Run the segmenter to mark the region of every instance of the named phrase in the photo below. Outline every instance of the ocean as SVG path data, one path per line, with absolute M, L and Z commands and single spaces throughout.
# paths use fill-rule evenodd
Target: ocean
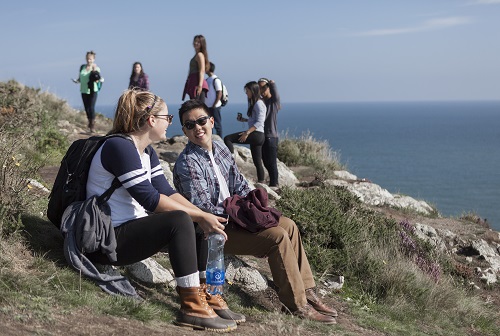
M 278 127 L 281 133 L 297 137 L 307 132 L 317 139 L 328 141 L 333 151 L 337 152 L 349 171 L 361 178 L 366 178 L 393 193 L 398 193 L 424 200 L 436 207 L 442 216 L 458 217 L 465 213 L 474 213 L 487 220 L 493 229 L 500 231 L 500 101 L 479 102 L 389 102 L 283 103 L 278 116 Z M 246 104 L 229 103 L 222 111 L 223 135 L 247 129 L 245 125 L 235 120 L 237 112 L 245 114 Z M 177 114 L 179 105 L 172 104 L 168 112 L 176 117 L 166 133 L 170 137 L 182 133 Z M 112 118 L 114 106 L 97 106 L 96 110 Z

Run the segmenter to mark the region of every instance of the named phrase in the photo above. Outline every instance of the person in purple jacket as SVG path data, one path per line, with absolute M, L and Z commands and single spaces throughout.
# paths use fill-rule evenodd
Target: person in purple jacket
M 136 61 L 133 65 L 128 88 L 143 91 L 149 91 L 149 80 L 148 76 L 144 71 L 141 63 Z

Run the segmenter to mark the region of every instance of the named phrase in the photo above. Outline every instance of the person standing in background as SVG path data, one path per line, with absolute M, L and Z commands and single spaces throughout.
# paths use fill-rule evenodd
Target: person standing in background
M 196 35 L 193 40 L 193 46 L 195 50 L 195 56 L 190 60 L 189 67 L 189 73 L 185 85 L 182 97 L 183 102 L 187 93 L 191 99 L 199 99 L 200 101 L 205 102 L 206 94 L 209 88 L 205 79 L 206 70 L 209 66 L 208 54 L 206 45 L 206 41 L 203 35 Z
M 237 120 L 239 121 L 248 123 L 248 130 L 241 132 L 231 134 L 224 137 L 224 142 L 232 154 L 234 152 L 234 147 L 232 143 L 249 144 L 253 161 L 257 172 L 257 181 L 260 183 L 264 183 L 264 169 L 262 163 L 262 146 L 264 142 L 264 124 L 266 113 L 266 108 L 264 102 L 261 100 L 258 82 L 252 81 L 247 83 L 244 87 L 245 92 L 247 96 L 248 106 L 247 114 L 248 118 L 244 118 L 238 115 Z
M 278 143 L 277 116 L 278 112 L 281 108 L 280 101 L 280 97 L 275 82 L 266 78 L 260 78 L 258 82 L 262 98 L 266 106 L 266 116 L 264 126 L 265 139 L 262 148 L 262 157 L 264 165 L 268 172 L 270 179 L 269 186 L 272 188 L 279 188 L 278 176 L 277 157 Z
M 96 53 L 91 50 L 86 53 L 86 64 L 81 65 L 78 79 L 72 81 L 76 83 L 80 83 L 80 90 L 84 107 L 88 121 L 88 127 L 91 134 L 95 131 L 95 106 L 100 85 L 99 81 L 102 81 L 100 74 L 100 69 L 95 62 Z
M 149 91 L 149 80 L 148 76 L 144 71 L 141 63 L 136 61 L 133 65 L 128 88 L 143 91 Z
M 215 70 L 215 66 L 211 61 L 207 70 L 208 79 L 207 77 L 207 82 L 209 89 L 207 95 L 206 104 L 209 109 L 211 115 L 214 119 L 214 127 L 216 131 L 216 134 L 222 138 L 223 135 L 222 132 L 221 116 L 220 111 L 221 111 L 222 83 L 221 81 L 214 72 Z

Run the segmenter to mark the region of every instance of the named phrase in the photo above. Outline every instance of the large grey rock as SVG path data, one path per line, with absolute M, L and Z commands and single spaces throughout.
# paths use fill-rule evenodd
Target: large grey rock
M 163 283 L 170 285 L 174 279 L 173 275 L 166 269 L 153 259 L 152 258 L 148 258 L 139 262 L 126 266 L 127 270 L 136 278 L 142 282 L 158 284 Z
M 442 251 L 446 251 L 446 245 L 443 240 L 438 234 L 438 233 L 435 228 L 431 226 L 423 224 L 417 223 L 414 225 L 415 229 L 415 234 L 420 238 L 423 240 L 428 242 L 438 249 Z
M 245 263 L 242 260 L 235 256 L 225 255 L 226 281 L 240 284 L 243 288 L 251 292 L 260 291 L 265 290 L 268 286 L 267 280 L 261 275 L 259 271 Z
M 472 242 L 471 245 L 472 248 L 477 251 L 481 258 L 488 262 L 490 266 L 493 273 L 500 273 L 500 256 L 497 250 L 489 245 L 484 239 L 479 239 Z
M 170 185 L 173 186 L 173 175 L 171 165 L 170 163 L 160 159 L 160 164 L 163 170 L 165 176 Z
M 334 175 L 338 177 L 337 178 L 344 180 L 349 180 L 353 181 L 357 180 L 357 176 L 347 171 L 343 170 L 341 171 L 334 171 Z
M 160 159 L 161 159 L 169 163 L 175 163 L 180 153 L 172 151 L 163 151 L 165 152 L 158 153 Z
M 478 275 L 479 273 L 480 280 L 487 284 L 487 285 L 491 285 L 497 282 L 497 277 L 494 271 L 490 268 L 483 270 L 481 268 L 477 267 L 476 266 L 475 271 Z
M 433 211 L 432 207 L 428 205 L 425 201 L 416 200 L 408 196 L 398 195 L 393 195 L 388 191 L 373 183 L 365 181 L 358 181 L 354 182 L 341 179 L 330 179 L 325 181 L 325 184 L 335 186 L 340 186 L 344 187 L 359 198 L 361 202 L 374 206 L 381 206 L 385 205 L 395 207 L 395 208 L 410 209 L 423 214 L 431 214 Z
M 300 182 L 295 175 L 293 171 L 288 168 L 284 163 L 278 160 L 277 162 L 278 172 L 278 182 L 280 186 L 285 186 L 294 187 Z

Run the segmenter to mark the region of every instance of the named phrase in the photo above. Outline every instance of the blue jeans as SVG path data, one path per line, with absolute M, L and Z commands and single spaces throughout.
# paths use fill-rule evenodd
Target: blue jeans
M 220 113 L 221 107 L 217 107 L 215 108 L 209 108 L 209 111 L 211 115 L 214 119 L 214 127 L 216 131 L 216 134 L 223 138 L 222 131 L 221 115 Z
M 278 186 L 278 173 L 277 160 L 278 138 L 276 137 L 266 137 L 264 143 L 262 147 L 262 158 L 264 165 L 268 172 L 270 179 L 269 186 Z

